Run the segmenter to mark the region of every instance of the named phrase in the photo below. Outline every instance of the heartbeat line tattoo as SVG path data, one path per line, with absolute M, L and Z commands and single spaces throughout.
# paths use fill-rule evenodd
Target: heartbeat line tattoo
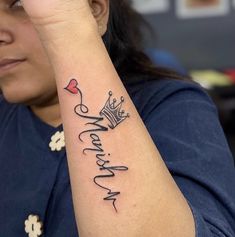
M 85 120 L 85 129 L 77 135 L 80 142 L 84 143 L 84 139 L 88 137 L 90 141 L 89 146 L 86 146 L 82 151 L 85 156 L 89 153 L 93 154 L 96 159 L 96 164 L 98 167 L 100 173 L 93 178 L 93 182 L 99 187 L 107 191 L 106 196 L 102 199 L 105 201 L 111 201 L 114 209 L 117 213 L 116 201 L 121 192 L 119 191 L 112 191 L 112 189 L 103 185 L 103 181 L 106 179 L 116 178 L 117 172 L 127 171 L 128 167 L 120 165 L 117 166 L 111 165 L 111 154 L 104 151 L 101 139 L 101 135 L 105 132 L 109 131 L 109 128 L 113 130 L 127 118 L 131 115 L 126 114 L 122 107 L 125 98 L 121 97 L 119 104 L 116 99 L 111 99 L 113 93 L 109 90 L 109 96 L 98 116 L 93 116 L 89 114 L 89 109 L 87 105 L 83 101 L 83 95 L 81 91 L 78 86 L 78 82 L 74 77 L 64 89 L 71 94 L 79 96 L 79 102 L 74 108 L 74 113 L 79 117 Z M 102 124 L 105 118 L 108 122 L 107 126 Z

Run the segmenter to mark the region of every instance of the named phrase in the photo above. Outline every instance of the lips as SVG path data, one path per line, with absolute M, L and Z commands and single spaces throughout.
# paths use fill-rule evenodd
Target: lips
M 1 60 L 0 61 L 0 76 L 4 75 L 10 71 L 17 67 L 17 65 L 21 64 L 23 62 L 27 60 L 25 59 L 3 59 Z
M 3 67 L 10 64 L 14 64 L 15 63 L 24 61 L 26 59 L 4 59 L 0 61 L 0 67 Z

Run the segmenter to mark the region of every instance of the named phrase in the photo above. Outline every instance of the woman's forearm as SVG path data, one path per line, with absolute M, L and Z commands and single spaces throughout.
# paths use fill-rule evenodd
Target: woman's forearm
M 98 33 L 91 30 L 82 33 L 80 38 L 73 37 L 66 41 L 60 40 L 46 49 L 51 60 L 55 72 L 63 124 L 65 133 L 66 147 L 75 213 L 79 231 L 80 237 L 123 236 L 131 237 L 142 236 L 180 236 L 195 237 L 194 221 L 190 208 L 166 167 L 159 153 L 145 127 L 119 77 L 110 59 L 103 43 Z

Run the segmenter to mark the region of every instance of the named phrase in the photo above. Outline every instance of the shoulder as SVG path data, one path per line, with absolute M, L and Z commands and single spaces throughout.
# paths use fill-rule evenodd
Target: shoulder
M 196 83 L 191 81 L 187 81 L 172 79 L 157 79 L 155 80 L 144 80 L 140 82 L 131 85 L 128 88 L 129 93 L 135 105 L 143 120 L 146 120 L 153 111 L 158 112 L 168 109 L 168 113 L 173 113 L 174 108 L 179 106 L 183 106 L 189 104 L 196 104 L 200 105 L 205 104 L 217 114 L 217 110 L 213 102 L 210 97 L 207 93 L 200 85 Z
M 214 232 L 221 236 L 234 236 L 234 226 L 235 206 L 227 203 L 232 203 L 235 197 L 235 193 L 231 186 L 235 185 L 234 161 L 219 121 L 216 107 L 204 89 L 197 84 L 183 81 L 166 79 L 146 82 L 132 87 L 130 94 L 141 116 L 150 135 L 169 171 L 190 205 L 196 221 L 197 229 L 197 233 L 209 233 L 207 228 L 213 228 Z
M 160 80 L 143 82 L 142 85 L 136 85 L 130 91 L 131 97 L 142 119 L 154 142 L 158 148 L 165 161 L 173 161 L 185 159 L 190 160 L 196 157 L 200 159 L 209 159 L 213 156 L 218 158 L 221 157 L 230 157 L 230 165 L 232 161 L 231 156 L 225 136 L 219 120 L 217 109 L 212 100 L 204 89 L 199 85 L 192 82 L 176 80 L 167 80 Z

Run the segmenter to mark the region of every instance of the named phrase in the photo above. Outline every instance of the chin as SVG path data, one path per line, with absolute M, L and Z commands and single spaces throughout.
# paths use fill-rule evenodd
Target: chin
M 0 92 L 2 89 L 2 93 L 6 101 L 10 103 L 19 104 L 23 104 L 29 106 L 35 105 L 36 106 L 44 106 L 48 104 L 50 100 L 52 100 L 55 96 L 56 98 L 56 87 L 55 89 L 53 88 L 50 90 L 41 86 L 37 84 L 33 84 L 29 86 L 23 86 L 22 83 L 21 83 L 16 86 L 16 84 L 13 86 L 9 84 L 5 85 L 0 88 Z
M 27 104 L 27 102 L 29 99 L 22 95 L 12 95 L 7 93 L 3 93 L 3 95 L 5 99 L 8 103 L 21 104 Z
M 32 93 L 27 93 L 27 91 L 16 89 L 18 90 L 2 88 L 2 92 L 3 96 L 8 103 L 21 104 L 29 105 L 35 100 L 35 96 L 32 96 Z

